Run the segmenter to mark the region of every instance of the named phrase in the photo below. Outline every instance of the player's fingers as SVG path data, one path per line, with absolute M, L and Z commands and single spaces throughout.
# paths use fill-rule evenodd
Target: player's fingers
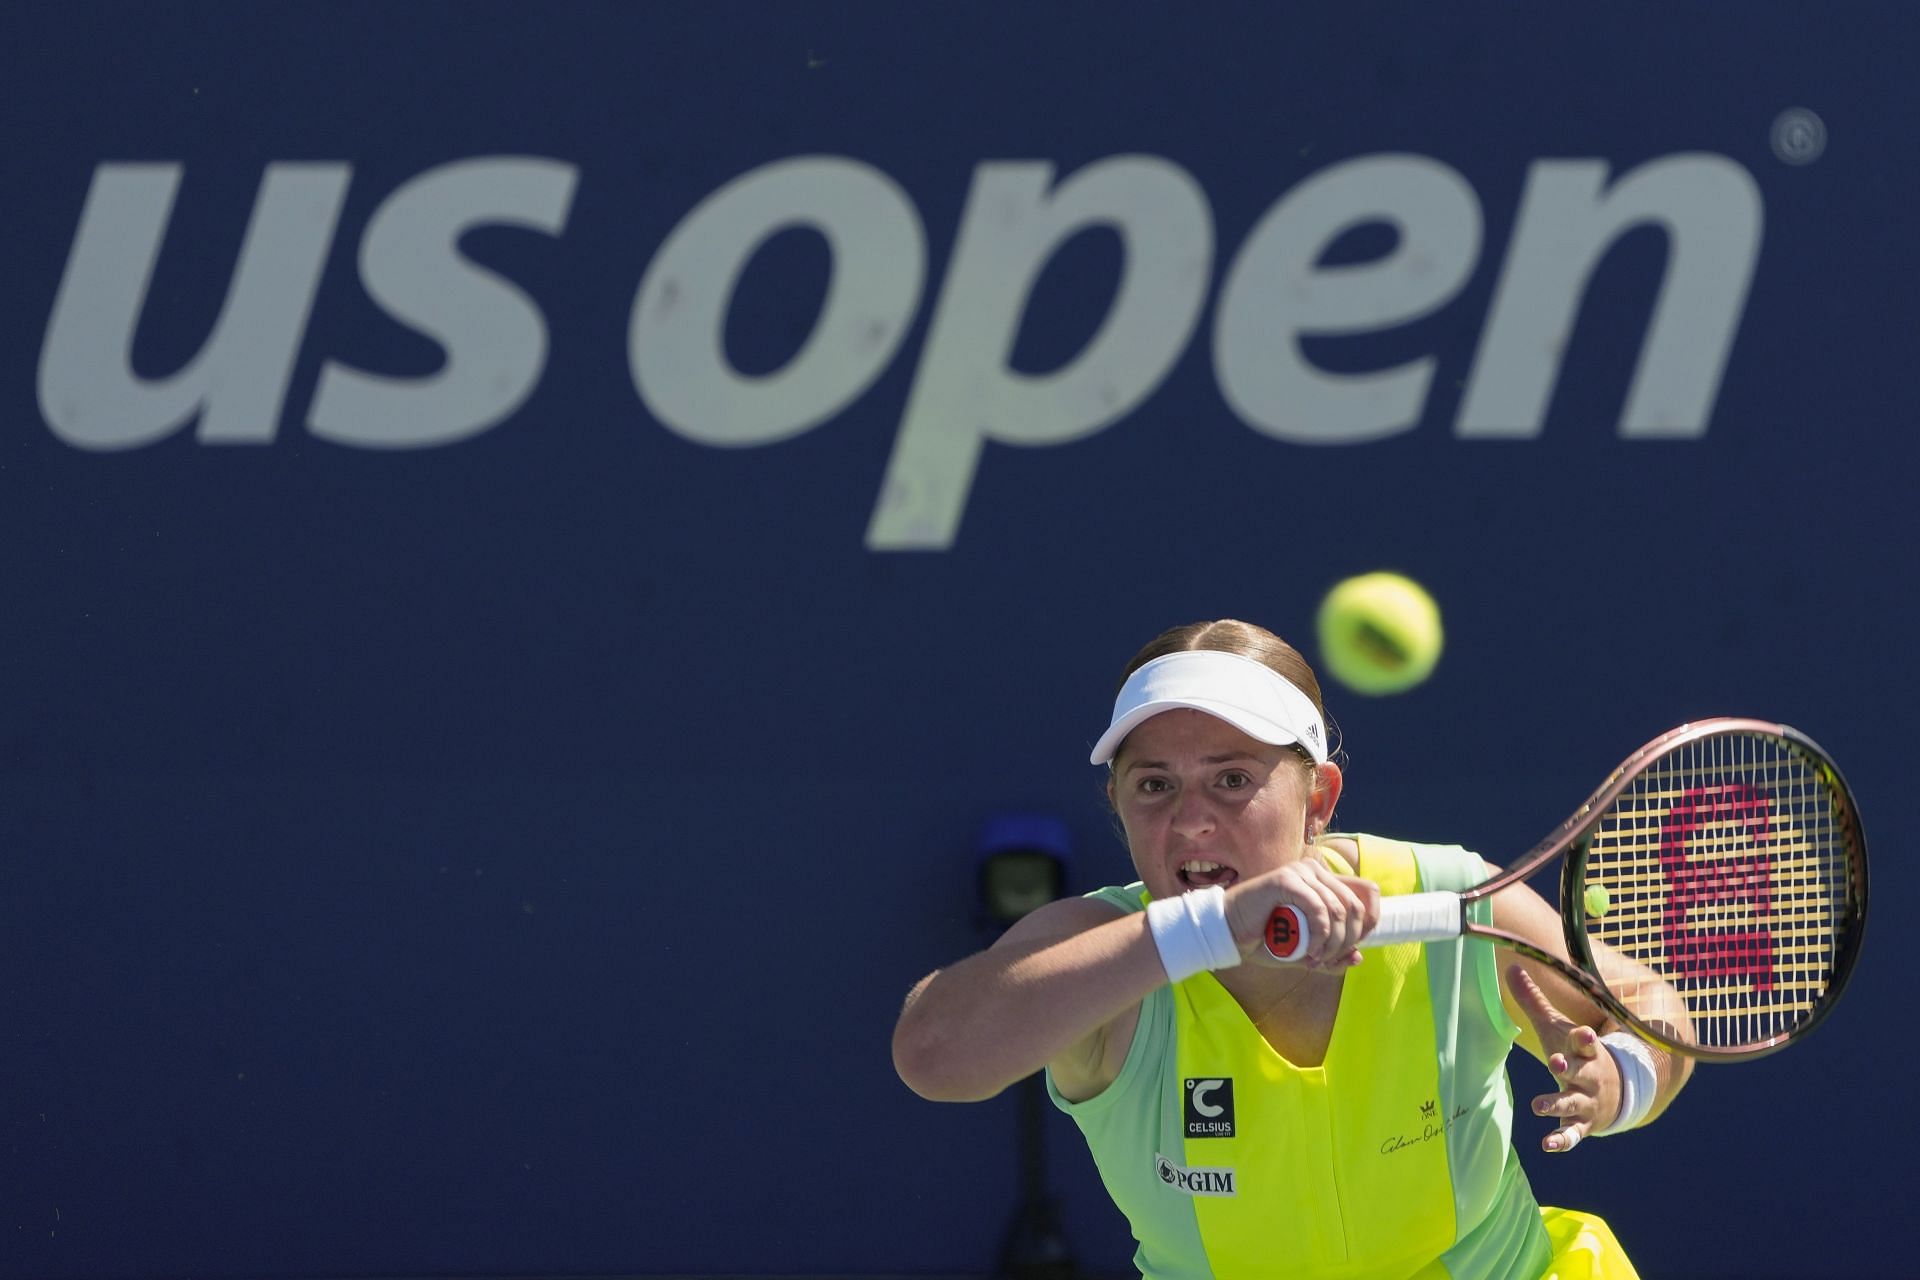
M 1291 887 L 1285 896 L 1301 914 L 1306 936 L 1306 948 L 1298 960 L 1311 964 L 1323 953 L 1331 929 L 1332 915 L 1329 905 L 1313 883 L 1304 883 Z
M 1330 912 L 1330 932 L 1325 949 L 1318 962 L 1327 967 L 1348 967 L 1362 963 L 1360 944 L 1379 924 L 1381 895 L 1377 884 L 1363 878 L 1341 875 L 1313 862 L 1310 873 L 1314 884 L 1324 893 Z
M 1354 944 L 1357 948 L 1362 940 L 1376 929 L 1380 922 L 1382 895 L 1378 885 L 1372 881 L 1357 877 L 1338 876 L 1337 881 L 1351 901 L 1356 931 Z
M 1544 992 L 1534 980 L 1522 964 L 1515 963 L 1508 966 L 1507 974 L 1509 987 L 1518 1002 L 1530 1014 L 1554 1015 L 1558 1012 Z
M 1532 1100 L 1532 1109 L 1536 1115 L 1552 1118 L 1562 1122 L 1542 1138 L 1542 1150 L 1551 1153 L 1563 1153 L 1572 1150 L 1591 1130 L 1593 1118 L 1593 1098 L 1583 1090 L 1570 1087 L 1560 1092 L 1536 1095 Z M 1548 1065 L 1558 1078 L 1566 1074 L 1569 1064 L 1564 1054 L 1552 1054 Z
M 1359 963 L 1358 944 L 1377 920 L 1377 888 L 1364 880 L 1351 883 L 1312 860 L 1304 859 L 1281 870 L 1272 883 L 1276 892 L 1272 902 L 1296 907 L 1306 935 L 1306 945 L 1292 962 L 1321 967 L 1343 967 Z M 1374 896 L 1372 903 L 1357 887 L 1363 884 Z
M 1334 963 L 1345 963 L 1357 951 L 1358 945 L 1368 930 L 1366 906 L 1359 894 L 1340 878 L 1331 878 L 1320 885 L 1329 904 L 1332 923 L 1323 960 Z
M 1339 878 L 1315 861 L 1307 860 L 1295 864 L 1297 871 L 1296 888 L 1302 907 L 1309 915 L 1310 940 L 1304 960 L 1318 966 L 1338 966 L 1346 963 L 1363 933 L 1360 900 Z
M 1545 1136 L 1542 1141 L 1542 1149 L 1550 1153 L 1563 1153 L 1571 1151 L 1585 1137 L 1589 1127 L 1582 1122 L 1557 1128 Z
M 1509 988 L 1522 1010 L 1526 1014 L 1544 1043 L 1548 1042 L 1550 1036 L 1561 1033 L 1573 1023 L 1556 1007 L 1523 966 L 1515 964 L 1508 968 Z
M 1370 880 L 1359 879 L 1349 882 L 1355 889 L 1362 902 L 1366 932 L 1370 933 L 1377 928 L 1380 922 L 1382 895 L 1378 885 Z
M 1357 905 L 1346 900 L 1333 888 L 1322 887 L 1323 899 L 1326 905 L 1328 923 L 1326 932 L 1313 960 L 1317 965 L 1332 967 L 1343 966 L 1354 951 L 1361 935 Z
M 1545 1117 L 1552 1117 L 1590 1122 L 1593 1118 L 1593 1099 L 1589 1096 L 1572 1090 L 1563 1092 L 1537 1095 L 1531 1100 L 1534 1114 Z
M 1227 913 L 1236 939 L 1254 938 L 1253 954 L 1262 963 L 1308 964 L 1323 945 L 1328 926 L 1327 908 L 1311 887 L 1300 882 L 1289 868 L 1280 873 L 1261 877 L 1228 890 Z M 1284 927 L 1275 933 L 1275 921 Z

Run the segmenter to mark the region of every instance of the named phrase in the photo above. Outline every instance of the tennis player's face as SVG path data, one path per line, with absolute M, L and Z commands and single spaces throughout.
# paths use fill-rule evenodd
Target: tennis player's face
M 1304 849 L 1312 775 L 1292 749 L 1257 741 L 1222 720 L 1197 710 L 1179 709 L 1158 714 L 1134 729 L 1121 746 L 1109 784 L 1112 801 L 1124 828 L 1138 874 L 1156 899 L 1211 885 L 1227 886 L 1297 859 Z

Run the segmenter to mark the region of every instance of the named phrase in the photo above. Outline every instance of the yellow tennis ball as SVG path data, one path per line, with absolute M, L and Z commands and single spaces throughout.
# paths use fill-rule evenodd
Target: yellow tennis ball
M 1596 919 L 1604 917 L 1610 909 L 1610 893 L 1604 884 L 1590 883 L 1584 889 L 1584 904 L 1587 916 Z
M 1429 592 L 1407 577 L 1392 572 L 1376 572 L 1349 578 L 1337 584 L 1322 601 L 1317 618 L 1318 642 L 1326 669 L 1341 683 L 1360 693 L 1375 696 L 1404 692 L 1425 680 L 1437 665 L 1444 643 L 1439 609 Z

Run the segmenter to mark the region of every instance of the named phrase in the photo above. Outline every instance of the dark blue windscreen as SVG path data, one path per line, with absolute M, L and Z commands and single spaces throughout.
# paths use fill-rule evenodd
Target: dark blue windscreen
M 1170 623 L 1244 616 L 1311 646 L 1314 604 L 1345 575 L 1393 567 L 1434 591 L 1449 633 L 1436 676 L 1406 696 L 1328 692 L 1348 758 L 1346 826 L 1514 856 L 1551 827 L 1632 747 L 1687 718 L 1746 713 L 1798 724 L 1837 754 L 1861 794 L 1886 904 L 1901 900 L 1914 610 L 1914 12 L 1905 5 L 1602 8 L 1269 6 L 300 4 L 30 5 L 0 46 L 7 280 L 0 298 L 0 534 L 8 601 L 0 650 L 2 1275 L 23 1277 L 985 1272 L 1018 1197 L 1015 1101 L 938 1108 L 899 1085 L 887 1037 L 910 982 L 986 940 L 975 904 L 975 833 L 999 813 L 1046 813 L 1067 823 L 1075 891 L 1130 876 L 1086 755 L 1132 650 Z M 1899 1275 L 1883 1236 L 1914 1130 L 1897 1097 L 1910 1042 L 1882 940 L 1832 1023 L 1803 1047 L 1746 1068 L 1708 1068 L 1657 1128 L 1547 1161 L 1524 1114 L 1516 1126 L 1540 1198 L 1603 1212 L 1649 1276 Z M 1079 1260 L 1122 1272 L 1132 1247 L 1068 1121 L 1048 1114 L 1049 1170 Z M 1546 1073 L 1515 1061 L 1522 1108 Z

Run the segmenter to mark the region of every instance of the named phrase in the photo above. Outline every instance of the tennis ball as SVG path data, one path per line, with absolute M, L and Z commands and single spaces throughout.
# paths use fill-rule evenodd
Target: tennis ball
M 1610 908 L 1610 893 L 1604 884 L 1590 883 L 1584 889 L 1584 904 L 1587 916 L 1596 919 L 1604 917 Z
M 1444 643 L 1439 609 L 1430 594 L 1415 581 L 1394 572 L 1376 572 L 1349 578 L 1335 585 L 1320 605 L 1317 617 L 1318 642 L 1326 668 L 1338 681 L 1359 693 L 1378 696 L 1403 692 L 1426 680 L 1438 662 Z

